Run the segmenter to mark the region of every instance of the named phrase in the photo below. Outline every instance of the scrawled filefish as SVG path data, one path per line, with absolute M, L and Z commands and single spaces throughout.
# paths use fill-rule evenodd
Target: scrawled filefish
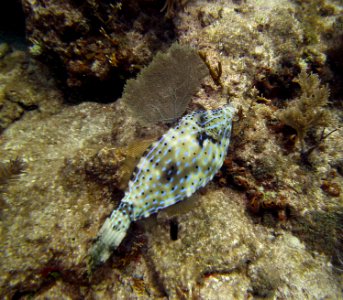
M 209 182 L 222 165 L 229 145 L 232 125 L 232 120 L 235 110 L 232 106 L 228 105 L 218 109 L 193 112 L 183 117 L 175 127 L 170 129 L 157 141 L 152 144 L 141 159 L 135 169 L 131 180 L 120 204 L 105 221 L 90 252 L 91 265 L 96 266 L 106 261 L 114 249 L 118 247 L 125 236 L 131 222 L 151 215 L 192 195 L 195 191 Z

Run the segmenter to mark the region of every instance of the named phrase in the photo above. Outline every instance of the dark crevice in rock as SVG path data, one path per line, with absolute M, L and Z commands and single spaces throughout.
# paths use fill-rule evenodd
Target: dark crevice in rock
M 0 5 L 0 42 L 9 38 L 20 37 L 25 38 L 25 20 L 24 15 L 21 4 L 21 1 L 17 0 L 3 0 Z
M 172 241 L 174 241 L 178 240 L 178 236 L 179 228 L 178 220 L 176 218 L 172 218 L 174 219 L 171 219 L 169 223 L 170 225 L 170 237 Z

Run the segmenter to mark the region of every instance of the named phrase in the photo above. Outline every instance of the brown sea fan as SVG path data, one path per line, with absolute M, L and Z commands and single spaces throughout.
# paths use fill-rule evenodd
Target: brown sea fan
M 124 88 L 123 101 L 136 117 L 144 123 L 169 122 L 179 117 L 184 113 L 192 95 L 197 91 L 204 76 L 208 75 L 208 70 L 195 50 L 187 46 L 181 46 L 175 42 L 166 53 L 157 53 L 150 65 L 143 69 L 138 75 L 136 79 L 128 80 Z

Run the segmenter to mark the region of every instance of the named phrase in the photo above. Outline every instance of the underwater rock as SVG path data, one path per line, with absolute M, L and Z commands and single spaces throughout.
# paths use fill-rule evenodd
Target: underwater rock
M 53 113 L 59 110 L 62 102 L 61 92 L 54 88 L 54 81 L 50 79 L 51 74 L 39 63 L 29 59 L 29 56 L 24 51 L 12 51 L 8 50 L 4 56 L 0 58 L 0 133 L 13 123 L 22 118 L 31 111 L 40 110 L 43 114 L 48 115 Z M 39 88 L 40 92 L 36 92 Z M 44 92 L 45 96 L 41 96 Z
M 338 289 L 339 281 L 334 279 L 332 275 L 332 267 L 328 265 L 326 259 L 319 255 L 315 258 L 306 251 L 305 246 L 301 243 L 299 239 L 289 234 L 285 234 L 271 239 L 269 249 L 254 262 L 249 265 L 247 274 L 251 280 L 252 288 L 252 293 L 256 296 L 262 297 L 298 299 L 303 298 L 305 294 L 309 299 L 321 299 L 325 298 L 338 299 L 341 297 Z
M 193 294 L 198 296 L 198 289 L 202 287 L 207 278 L 221 274 L 228 274 L 238 272 L 246 267 L 247 262 L 254 259 L 262 247 L 262 241 L 255 236 L 260 234 L 261 228 L 255 228 L 244 212 L 244 205 L 240 204 L 240 194 L 231 191 L 227 193 L 220 190 L 208 191 L 204 196 L 197 195 L 186 201 L 182 202 L 159 213 L 157 219 L 146 223 L 146 229 L 149 242 L 148 252 L 150 267 L 154 269 L 156 273 L 155 277 L 164 288 L 168 296 L 172 299 L 177 299 L 178 293 L 183 292 L 189 296 Z M 170 236 L 170 226 L 168 220 L 176 217 L 179 229 L 177 239 L 173 240 Z M 214 287 L 209 287 L 210 291 Z
M 215 295 L 217 288 L 221 286 L 221 291 L 231 299 L 245 299 L 251 295 L 268 296 L 276 295 L 292 298 L 300 298 L 304 295 L 310 295 L 313 299 L 318 294 L 334 299 L 340 296 L 339 283 L 332 271 L 332 267 L 328 265 L 325 256 L 314 257 L 306 251 L 305 246 L 299 239 L 290 234 L 254 223 L 246 213 L 246 209 L 239 193 L 230 191 L 219 190 L 207 192 L 203 197 L 199 195 L 190 199 L 192 207 L 187 202 L 182 202 L 159 213 L 157 219 L 146 223 L 146 229 L 149 240 L 148 251 L 150 267 L 155 270 L 155 278 L 165 289 L 166 294 L 172 299 L 179 299 L 181 294 L 186 298 L 193 296 L 211 300 L 210 295 Z M 177 240 L 171 239 L 169 232 L 170 226 L 168 221 L 172 218 L 177 218 L 179 230 Z M 311 279 L 311 286 L 306 284 Z
M 16 122 L 2 134 L 1 150 L 4 160 L 19 156 L 23 159 L 26 165 L 25 173 L 6 185 L 6 195 L 3 197 L 7 205 L 2 209 L 0 224 L 1 229 L 0 256 L 1 271 L 0 282 L 1 297 L 14 295 L 18 291 L 34 291 L 45 282 L 50 279 L 51 274 L 58 272 L 63 277 L 68 273 L 70 278 L 82 277 L 82 265 L 84 248 L 82 244 L 86 245 L 89 232 L 89 225 L 97 219 L 89 220 L 89 213 L 92 203 L 97 203 L 97 198 L 91 196 L 92 186 L 85 186 L 84 180 L 74 189 L 67 189 L 64 184 L 73 174 L 60 172 L 67 159 L 77 155 L 85 157 L 90 151 L 91 147 L 86 151 L 81 152 L 82 144 L 87 144 L 87 140 L 95 136 L 99 137 L 105 128 L 110 128 L 114 124 L 113 117 L 105 118 L 106 115 L 114 114 L 112 110 L 102 108 L 94 104 L 87 104 L 82 106 L 66 108 L 59 113 L 44 119 L 40 113 L 32 113 L 23 120 Z M 104 202 L 96 207 L 100 211 L 109 203 Z M 99 139 L 97 145 L 93 146 L 99 148 Z M 94 216 L 98 214 L 93 210 Z M 97 189 L 94 185 L 93 191 Z

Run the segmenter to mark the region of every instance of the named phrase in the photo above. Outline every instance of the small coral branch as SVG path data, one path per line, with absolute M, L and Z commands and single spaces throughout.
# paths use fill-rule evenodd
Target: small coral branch
M 309 162 L 308 158 L 314 149 L 318 148 L 319 144 L 331 134 L 337 130 L 334 130 L 328 134 L 324 135 L 324 129 L 332 123 L 333 118 L 330 112 L 326 107 L 329 95 L 329 88 L 325 85 L 321 85 L 318 75 L 314 74 L 308 75 L 303 69 L 295 81 L 299 83 L 301 90 L 301 96 L 291 102 L 288 108 L 282 110 L 278 115 L 279 119 L 285 124 L 295 129 L 297 133 L 297 138 L 301 144 L 301 156 L 304 162 Z M 305 138 L 310 130 L 315 130 L 319 128 L 323 128 L 321 137 L 316 141 L 314 146 L 306 149 Z
M 5 200 L 2 196 L 2 194 L 6 192 L 7 185 L 12 181 L 18 178 L 19 175 L 24 172 L 24 170 L 26 166 L 24 162 L 19 158 L 15 158 L 17 159 L 12 159 L 8 162 L 0 162 L 0 215 L 3 208 L 6 204 Z
M 311 164 L 309 158 L 312 152 L 320 146 L 325 139 L 338 130 L 337 128 L 333 130 L 326 134 L 324 134 L 325 132 L 325 128 L 324 128 L 318 141 L 312 146 L 306 149 L 301 149 L 300 158 L 301 156 L 301 161 L 306 165 L 311 166 Z
M 23 172 L 26 166 L 24 162 L 19 158 L 17 158 L 13 160 L 12 159 L 8 162 L 0 162 L 0 189 L 1 191 L 1 187 L 5 185 L 12 180 L 16 178 Z
M 220 87 L 223 88 L 223 84 L 221 80 L 222 72 L 222 65 L 220 61 L 219 60 L 216 67 L 211 66 L 210 62 L 208 60 L 206 53 L 199 51 L 199 55 L 204 62 L 207 67 L 212 78 L 215 84 Z

